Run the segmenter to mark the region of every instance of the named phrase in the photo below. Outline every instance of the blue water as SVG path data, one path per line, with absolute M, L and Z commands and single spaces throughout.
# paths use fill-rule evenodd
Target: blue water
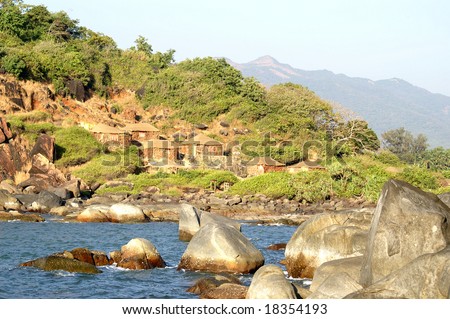
M 186 299 L 199 297 L 185 291 L 197 280 L 208 275 L 208 273 L 175 270 L 186 247 L 187 243 L 178 240 L 178 224 L 169 222 L 134 224 L 92 223 L 64 223 L 49 219 L 46 223 L 34 223 L 12 222 L 0 223 L 0 298 L 74 298 L 78 299 L 93 298 L 125 298 L 129 299 L 148 298 L 171 298 Z M 111 266 L 100 267 L 103 273 L 95 275 L 77 274 L 60 271 L 47 272 L 30 267 L 17 267 L 20 263 L 49 255 L 53 253 L 80 247 L 109 252 L 119 249 L 131 239 L 139 237 L 146 238 L 154 244 L 167 264 L 167 268 L 135 271 L 126 270 Z M 242 232 L 265 255 L 265 263 L 277 263 L 284 258 L 284 251 L 272 251 L 265 249 L 268 245 L 288 241 L 297 228 L 293 226 L 264 226 L 253 224 L 243 224 Z M 239 276 L 245 284 L 250 285 L 251 275 Z

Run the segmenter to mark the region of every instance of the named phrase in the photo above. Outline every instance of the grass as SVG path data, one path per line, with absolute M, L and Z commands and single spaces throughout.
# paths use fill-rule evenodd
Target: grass
M 103 150 L 103 146 L 86 130 L 77 126 L 66 128 L 60 128 L 55 132 L 56 158 L 55 164 L 60 167 L 76 166 L 87 162 L 99 154 Z

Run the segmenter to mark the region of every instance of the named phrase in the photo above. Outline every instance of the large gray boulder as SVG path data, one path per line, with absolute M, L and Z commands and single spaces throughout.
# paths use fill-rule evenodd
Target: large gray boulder
M 361 267 L 363 258 L 362 256 L 348 258 L 335 260 L 324 263 L 316 269 L 310 288 L 311 294 L 307 297 L 313 299 L 338 299 L 342 298 L 363 288 L 358 282 L 359 280 Z
M 195 207 L 191 205 L 187 204 L 180 204 L 179 221 L 179 239 L 183 241 L 187 241 L 191 240 L 194 235 L 200 228 L 200 220 L 199 213 Z
M 367 240 L 367 236 L 373 213 L 371 210 L 361 210 L 359 211 L 348 211 L 319 214 L 312 217 L 298 227 L 296 231 L 287 244 L 285 253 L 287 270 L 290 276 L 300 278 L 313 278 L 316 268 L 325 262 L 349 257 L 360 256 L 364 253 Z
M 177 269 L 201 270 L 213 272 L 217 273 L 221 272 L 238 273 L 253 273 L 264 264 L 264 257 L 260 251 L 240 232 L 235 228 L 226 224 L 209 223 L 201 228 L 192 238 L 183 255 Z
M 265 265 L 258 269 L 254 275 L 246 296 L 246 299 L 297 299 L 293 286 L 285 277 L 283 270 L 278 266 L 270 264 L 271 265 Z
M 136 206 L 128 204 L 119 203 L 111 206 L 107 214 L 108 219 L 112 222 L 117 223 L 130 223 L 143 222 L 147 221 L 147 216 L 143 213 L 142 209 Z
M 391 273 L 386 277 L 368 287 L 351 294 L 345 298 L 356 298 L 367 299 L 371 298 L 382 299 L 391 298 L 398 299 L 402 298 L 413 299 L 445 299 L 450 298 L 450 245 L 444 249 L 436 253 L 425 254 L 415 259 L 407 264 L 403 267 Z
M 450 237 L 449 231 L 450 209 L 436 195 L 425 192 L 405 182 L 396 180 L 389 180 L 384 186 L 375 211 L 364 256 L 361 274 L 360 283 L 363 287 L 367 287 L 406 265 L 416 258 L 425 254 L 436 253 L 446 247 Z
M 231 226 L 235 228 L 239 231 L 241 230 L 241 224 L 238 222 L 226 217 L 216 214 L 200 210 L 188 204 L 180 204 L 179 221 L 179 239 L 185 241 L 189 241 L 201 227 L 210 223 L 226 224 Z
M 37 199 L 31 204 L 32 211 L 41 212 L 50 212 L 51 209 L 63 205 L 63 201 L 60 197 L 53 193 L 46 190 L 42 190 L 38 195 Z

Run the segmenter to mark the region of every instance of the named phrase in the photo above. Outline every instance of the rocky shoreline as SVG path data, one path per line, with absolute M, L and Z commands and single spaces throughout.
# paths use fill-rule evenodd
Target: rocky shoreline
M 252 222 L 294 225 L 299 225 L 313 215 L 325 212 L 360 209 L 369 210 L 375 208 L 374 204 L 361 199 L 333 200 L 312 204 L 304 204 L 297 201 L 285 199 L 272 199 L 263 195 L 248 195 L 244 196 L 232 195 L 227 195 L 221 192 L 189 192 L 177 197 L 160 194 L 158 190 L 151 192 L 146 192 L 136 195 L 130 195 L 126 193 L 113 193 L 101 195 L 94 195 L 88 198 L 81 196 L 80 181 L 74 181 L 60 187 L 33 193 L 26 189 L 23 190 L 3 180 L 0 184 L 0 221 L 14 220 L 33 221 L 43 221 L 39 214 L 47 214 L 61 216 L 65 221 L 76 222 L 77 216 L 87 209 L 92 206 L 94 210 L 102 207 L 115 205 L 120 203 L 135 206 L 143 210 L 146 217 L 142 221 L 178 221 L 180 205 L 189 204 L 203 210 L 237 220 Z M 106 221 L 110 220 L 94 219 L 93 222 Z M 141 222 L 138 220 L 129 220 L 125 222 Z M 90 220 L 77 220 L 85 223 Z

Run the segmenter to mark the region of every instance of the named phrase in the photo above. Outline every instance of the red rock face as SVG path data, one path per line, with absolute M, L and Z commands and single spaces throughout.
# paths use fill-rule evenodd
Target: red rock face
M 0 117 L 0 130 L 5 137 L 6 140 L 8 140 L 12 138 L 13 136 L 12 132 L 8 126 L 6 121 L 5 119 Z

